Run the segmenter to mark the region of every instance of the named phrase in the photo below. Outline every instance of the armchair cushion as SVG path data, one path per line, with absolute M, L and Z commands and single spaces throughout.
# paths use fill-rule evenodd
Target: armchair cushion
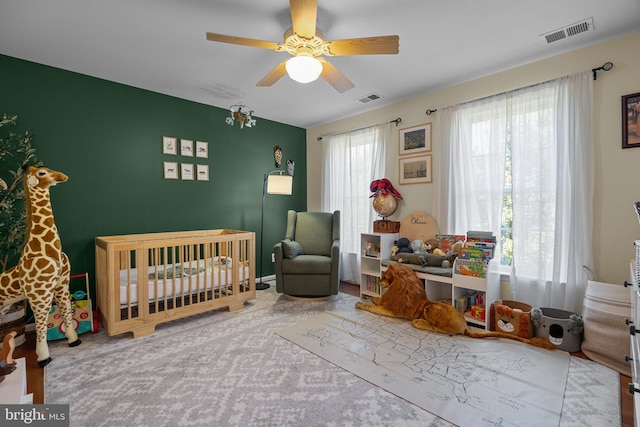
M 282 244 L 283 254 L 285 258 L 292 259 L 300 255 L 304 254 L 304 252 L 301 245 L 297 242 L 289 239 L 286 239 L 281 241 Z

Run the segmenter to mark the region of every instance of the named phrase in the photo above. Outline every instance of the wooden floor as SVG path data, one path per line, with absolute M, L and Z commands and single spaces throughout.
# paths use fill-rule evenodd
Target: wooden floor
M 27 366 L 27 388 L 29 393 L 33 393 L 34 397 L 33 402 L 37 404 L 44 403 L 45 388 L 44 381 L 44 369 L 38 367 L 35 352 L 35 336 L 32 332 L 26 334 L 27 339 L 25 343 L 15 349 L 14 354 L 15 358 L 25 357 Z M 628 391 L 627 385 L 631 382 L 630 378 L 620 374 L 620 390 L 621 400 L 622 422 L 623 427 L 633 427 L 633 401 L 632 396 Z M 341 283 L 340 288 L 340 292 L 356 296 L 359 296 L 359 286 L 348 283 Z M 581 353 L 572 353 L 574 356 L 587 358 Z M 79 352 L 82 347 L 78 347 Z

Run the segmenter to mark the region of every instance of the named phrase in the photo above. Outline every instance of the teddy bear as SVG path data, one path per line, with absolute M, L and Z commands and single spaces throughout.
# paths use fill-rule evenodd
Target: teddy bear
M 410 246 L 410 240 L 407 238 L 403 237 L 394 242 L 394 243 L 398 248 L 398 249 L 396 253 L 413 253 L 413 251 Z
M 422 246 L 424 242 L 422 240 L 418 239 L 411 241 L 411 246 L 412 252 L 416 253 L 420 253 L 421 251 Z

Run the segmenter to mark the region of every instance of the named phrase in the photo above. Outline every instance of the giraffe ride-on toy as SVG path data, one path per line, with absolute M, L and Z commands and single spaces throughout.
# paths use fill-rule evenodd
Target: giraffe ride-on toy
M 51 362 L 46 336 L 48 316 L 54 297 L 60 309 L 64 320 L 65 332 L 70 347 L 75 347 L 81 343 L 74 328 L 69 294 L 70 264 L 67 256 L 62 250 L 60 238 L 55 223 L 50 198 L 50 187 L 68 180 L 65 174 L 41 167 L 24 166 L 25 174 L 24 178 L 25 204 L 27 219 L 25 241 L 18 264 L 0 274 L 0 321 L 13 303 L 27 299 L 34 314 L 37 338 L 36 350 L 38 364 L 41 368 Z

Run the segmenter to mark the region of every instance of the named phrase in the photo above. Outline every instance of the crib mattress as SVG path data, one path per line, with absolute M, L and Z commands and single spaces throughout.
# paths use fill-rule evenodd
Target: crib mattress
M 150 302 L 188 295 L 206 291 L 217 290 L 232 285 L 234 268 L 231 259 L 227 259 L 221 262 L 216 258 L 205 260 L 194 261 L 177 265 L 168 265 L 166 269 L 164 265 L 158 266 L 148 266 L 147 275 L 142 281 L 139 276 L 137 267 L 120 271 L 120 304 L 122 308 L 132 305 L 137 305 L 139 297 L 138 286 L 143 285 L 148 286 L 148 298 Z M 239 267 L 239 283 L 249 279 L 249 267 L 245 265 Z

